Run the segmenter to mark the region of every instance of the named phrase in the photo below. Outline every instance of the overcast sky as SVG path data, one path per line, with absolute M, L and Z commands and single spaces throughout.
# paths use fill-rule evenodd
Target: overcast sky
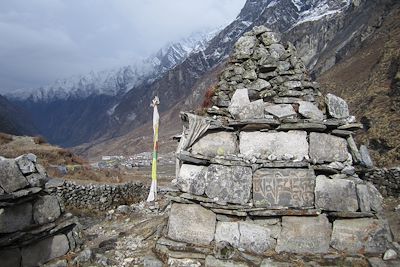
M 18 88 L 31 88 L 47 84 L 58 78 L 63 78 L 73 75 L 128 64 L 139 57 L 144 57 L 155 51 L 169 41 L 173 41 L 186 36 L 195 31 L 229 24 L 237 16 L 246 0 L 28 0 L 0 1 L 0 93 Z

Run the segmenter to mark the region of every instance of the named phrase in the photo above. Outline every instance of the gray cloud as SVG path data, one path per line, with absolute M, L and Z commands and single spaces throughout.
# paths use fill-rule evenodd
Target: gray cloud
M 246 0 L 85 0 L 14 0 L 12 1 L 1 1 L 0 7 L 0 92 L 18 88 L 35 87 L 49 83 L 55 79 L 86 72 L 103 69 L 130 63 L 139 58 L 147 56 L 169 41 L 174 41 L 186 36 L 195 31 L 226 25 L 235 18 Z

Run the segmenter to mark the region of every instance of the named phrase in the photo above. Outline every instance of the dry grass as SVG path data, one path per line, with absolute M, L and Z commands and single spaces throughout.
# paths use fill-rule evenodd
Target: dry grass
M 212 106 L 212 97 L 215 95 L 216 91 L 216 87 L 214 86 L 210 86 L 206 91 L 204 95 L 204 98 L 201 107 L 204 108 L 208 108 Z

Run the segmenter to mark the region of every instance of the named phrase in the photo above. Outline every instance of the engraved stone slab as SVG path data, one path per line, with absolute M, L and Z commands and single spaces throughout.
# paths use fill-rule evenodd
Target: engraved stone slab
M 177 178 L 177 184 L 181 191 L 197 195 L 203 195 L 205 188 L 205 178 L 207 167 L 203 166 L 187 164 L 182 164 L 179 174 Z
M 311 159 L 321 163 L 326 162 L 332 162 L 337 161 L 342 162 L 348 159 L 348 154 L 347 143 L 346 139 L 335 136 L 322 133 L 310 133 L 310 157 Z
M 237 137 L 235 133 L 229 132 L 218 132 L 214 133 L 209 133 L 204 136 L 195 143 L 192 147 L 192 153 L 196 154 L 200 154 L 205 156 L 214 157 L 218 155 L 222 156 L 223 155 L 236 154 L 237 150 Z
M 267 156 L 273 155 L 277 157 L 282 157 L 289 154 L 295 158 L 293 159 L 301 160 L 307 156 L 308 156 L 308 150 L 307 133 L 304 131 L 291 131 L 287 132 L 240 132 L 240 143 L 239 145 L 240 153 L 247 156 L 251 156 L 258 153 L 262 155 Z
M 208 197 L 212 199 L 217 199 L 220 201 L 237 204 L 246 204 L 249 200 L 251 191 L 252 179 L 252 170 L 250 167 L 234 166 L 226 166 L 213 164 L 208 167 L 206 178 L 206 187 L 205 192 Z
M 266 207 L 270 208 L 287 207 L 314 207 L 314 195 L 315 181 L 316 177 L 313 170 L 305 169 L 268 169 L 264 168 L 256 171 L 253 176 L 253 201 L 256 207 Z
M 336 118 L 340 119 L 349 117 L 349 111 L 348 106 L 345 100 L 332 94 L 327 94 L 325 100 L 328 110 L 329 114 L 334 118 Z
M 214 239 L 214 235 L 216 223 L 216 215 L 211 211 L 199 205 L 193 204 L 173 204 L 171 208 L 168 227 L 168 237 L 174 240 L 186 242 L 201 245 L 207 245 Z
M 282 231 L 278 239 L 276 250 L 279 254 L 281 252 L 298 253 L 328 253 L 329 245 L 332 229 L 326 215 L 323 214 L 316 217 L 302 217 L 288 216 L 282 217 Z
M 353 253 L 384 253 L 388 244 L 388 240 L 390 240 L 390 234 L 383 221 L 369 218 L 362 218 L 360 219 L 351 219 L 335 220 L 333 227 L 331 246 L 338 250 Z

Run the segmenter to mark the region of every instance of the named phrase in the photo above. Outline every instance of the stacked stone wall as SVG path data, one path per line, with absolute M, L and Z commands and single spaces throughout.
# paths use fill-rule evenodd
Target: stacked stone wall
M 45 185 L 51 194 L 62 199 L 64 203 L 67 207 L 72 207 L 82 209 L 107 210 L 122 205 L 135 203 L 143 200 L 148 192 L 148 188 L 141 183 L 135 183 L 131 182 L 122 184 L 80 184 L 76 182 L 65 180 L 55 180 Z
M 377 168 L 370 170 L 365 173 L 361 174 L 361 178 L 374 184 L 383 196 L 388 197 L 390 196 L 395 197 L 400 197 L 400 166 L 395 168 Z

